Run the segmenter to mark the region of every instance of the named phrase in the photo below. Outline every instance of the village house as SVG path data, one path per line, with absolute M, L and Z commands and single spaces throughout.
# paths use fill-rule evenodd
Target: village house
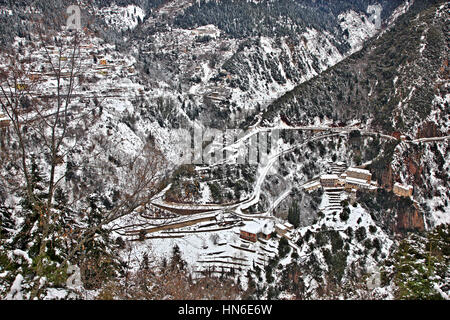
M 286 226 L 282 224 L 276 224 L 275 228 L 277 233 L 279 236 L 284 237 L 286 235 L 287 231 L 288 231 Z
M 342 188 L 342 187 L 346 187 L 345 186 L 347 175 L 346 173 L 342 173 L 339 178 L 338 182 L 337 183 L 338 186 Z
M 330 165 L 330 170 L 332 174 L 337 174 L 339 175 L 344 173 L 347 168 L 346 164 L 343 162 L 336 162 L 338 163 L 331 162 Z
M 33 82 L 40 80 L 41 76 L 38 74 L 31 74 L 27 77 Z
M 270 222 L 267 222 L 263 224 L 261 224 L 257 222 L 249 222 L 251 223 L 246 223 L 240 230 L 240 238 L 248 241 L 255 242 L 260 238 L 264 239 L 265 240 L 269 240 L 273 231 L 274 231 L 273 226 Z
M 283 224 L 276 224 L 275 229 L 277 234 L 281 237 L 285 238 L 289 240 L 292 240 L 292 231 L 294 230 L 294 226 L 291 224 L 287 222 Z
M 409 185 L 403 185 L 399 183 L 395 183 L 394 186 L 393 191 L 397 196 L 406 197 L 411 197 L 413 194 L 413 186 Z
M 262 239 L 267 240 L 268 240 L 271 238 L 272 234 L 275 230 L 274 231 L 274 226 L 272 222 L 266 222 L 263 226 L 259 235 Z

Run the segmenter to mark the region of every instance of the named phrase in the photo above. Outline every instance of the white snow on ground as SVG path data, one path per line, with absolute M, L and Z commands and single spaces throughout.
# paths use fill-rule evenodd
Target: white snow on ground
M 22 287 L 22 282 L 24 278 L 23 278 L 22 274 L 18 273 L 10 289 L 10 291 L 6 297 L 6 300 L 23 300 Z
M 398 19 L 399 17 L 407 12 L 415 0 L 407 0 L 397 8 L 394 11 L 389 19 L 387 24 L 390 25 Z
M 340 25 L 342 30 L 348 30 L 349 36 L 347 40 L 351 47 L 351 54 L 361 49 L 364 41 L 373 36 L 377 33 L 377 29 L 374 21 L 369 20 L 367 16 L 363 14 L 358 13 L 352 10 L 340 14 L 338 18 L 340 21 Z
M 240 270 L 235 270 L 243 277 L 248 270 L 253 268 L 253 263 L 264 263 L 277 252 L 277 247 L 276 240 L 270 240 L 265 244 L 260 242 L 254 243 L 247 242 L 240 239 L 239 232 L 241 227 L 237 226 L 230 229 L 208 232 L 207 230 L 213 228 L 217 228 L 217 226 L 211 227 L 206 227 L 209 223 L 204 223 L 205 227 L 201 228 L 201 224 L 196 226 L 188 227 L 176 230 L 183 238 L 148 239 L 143 242 L 134 242 L 130 243 L 130 250 L 125 250 L 122 257 L 126 259 L 130 256 L 130 263 L 133 269 L 138 268 L 144 254 L 147 253 L 152 256 L 156 257 L 158 262 L 171 257 L 173 247 L 177 245 L 180 249 L 183 258 L 188 264 L 188 266 L 197 276 L 199 271 L 209 267 L 216 266 L 216 271 L 221 271 L 221 267 L 230 266 Z M 256 223 L 265 224 L 267 220 L 261 220 L 255 219 Z M 188 233 L 197 230 L 204 230 L 203 232 L 197 233 Z M 158 233 L 162 236 L 168 234 Z M 247 224 L 253 222 L 244 222 Z
M 47 290 L 46 295 L 44 299 L 45 300 L 62 300 L 67 298 L 67 295 L 68 293 L 66 289 L 62 289 L 50 288 L 48 289 Z
M 361 259 L 360 251 L 364 251 L 364 245 L 360 243 L 353 237 L 352 242 L 347 241 L 349 238 L 344 231 L 350 227 L 354 231 L 361 227 L 366 227 L 367 239 L 372 240 L 376 238 L 380 241 L 381 247 L 381 254 L 387 256 L 393 243 L 385 233 L 378 227 L 374 234 L 370 233 L 368 227 L 375 224 L 369 213 L 358 204 L 356 207 L 350 206 L 350 215 L 348 220 L 344 222 L 340 219 L 339 214 L 343 209 L 338 210 L 333 206 L 330 207 L 330 201 L 329 196 L 325 192 L 321 206 L 325 215 L 316 223 L 310 226 L 303 228 L 294 231 L 294 239 L 302 238 L 309 229 L 313 234 L 322 232 L 324 225 L 329 230 L 334 230 L 339 231 L 340 235 L 349 245 L 349 254 L 347 258 L 347 266 L 354 262 L 358 263 Z M 309 245 L 302 245 L 303 250 L 299 251 L 299 256 L 302 257 L 313 253 L 320 261 L 321 266 L 326 267 L 327 265 L 322 256 L 321 248 L 315 248 L 308 253 Z M 377 262 L 371 255 L 367 255 L 364 267 L 367 271 L 376 270 Z M 317 286 L 315 280 L 309 275 L 303 279 L 305 283 L 308 292 L 313 293 Z M 377 294 L 384 297 L 390 294 L 380 289 Z
M 27 252 L 24 251 L 19 249 L 15 249 L 13 252 L 13 253 L 15 256 L 19 256 L 26 260 L 30 266 L 32 264 L 32 260 L 29 256 Z
M 200 185 L 201 185 L 200 189 L 200 193 L 202 197 L 199 201 L 200 204 L 204 204 L 211 203 L 212 201 L 211 192 L 209 187 L 207 183 L 205 182 L 201 182 Z
M 142 21 L 145 17 L 145 11 L 138 6 L 133 5 L 129 5 L 126 7 L 122 7 L 118 6 L 114 3 L 112 6 L 99 9 L 97 9 L 96 13 L 104 18 L 105 21 L 109 26 L 118 30 L 133 29 L 138 25 L 139 19 Z
M 295 83 L 288 78 L 285 84 L 280 84 L 274 81 L 261 77 L 251 64 L 249 65 L 252 76 L 249 80 L 249 86 L 252 92 L 243 92 L 237 89 L 233 90 L 231 94 L 231 101 L 236 101 L 244 109 L 255 108 L 256 104 L 260 105 L 262 109 L 297 85 L 309 80 L 318 74 L 341 61 L 347 56 L 360 49 L 363 41 L 376 33 L 372 24 L 368 22 L 363 22 L 361 17 L 355 13 L 343 17 L 349 20 L 344 23 L 343 27 L 348 27 L 351 34 L 349 41 L 352 50 L 343 56 L 333 44 L 333 36 L 329 33 L 325 31 L 321 32 L 313 28 L 307 28 L 305 32 L 301 35 L 304 40 L 298 43 L 294 43 L 294 50 L 300 57 L 306 68 L 302 73 L 301 79 Z M 267 37 L 260 37 L 260 48 L 245 48 L 243 54 L 248 57 L 254 53 L 254 50 L 261 50 L 265 62 L 270 58 L 278 57 L 283 53 L 287 54 L 291 59 L 292 66 L 295 70 L 295 60 L 299 58 L 293 59 L 291 48 L 286 39 L 281 39 L 281 45 L 277 44 L 275 40 Z M 278 71 L 284 78 L 285 72 L 281 66 Z M 318 64 L 317 68 L 313 66 L 313 62 L 317 60 Z

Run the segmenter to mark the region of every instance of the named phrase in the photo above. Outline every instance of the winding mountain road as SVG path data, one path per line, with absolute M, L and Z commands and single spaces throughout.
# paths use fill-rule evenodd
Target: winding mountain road
M 214 205 L 208 204 L 204 205 L 167 203 L 163 201 L 161 197 L 154 203 L 168 210 L 172 209 L 177 210 L 181 209 L 198 213 L 199 210 L 204 210 L 208 213 L 230 211 L 244 218 L 255 218 L 258 216 L 245 214 L 242 211 L 258 203 L 260 198 L 261 190 L 263 184 L 268 174 L 277 162 L 280 156 L 292 152 L 297 149 L 305 146 L 311 142 L 336 136 L 356 130 L 360 132 L 362 135 L 377 136 L 384 139 L 393 140 L 398 140 L 396 137 L 369 130 L 361 129 L 357 127 L 338 127 L 316 126 L 297 126 L 287 127 L 273 128 L 255 127 L 232 144 L 225 147 L 220 150 L 227 150 L 237 152 L 243 147 L 245 142 L 255 135 L 261 132 L 269 132 L 273 130 L 294 130 L 307 131 L 328 132 L 325 134 L 321 134 L 311 137 L 300 144 L 280 151 L 268 158 L 263 166 L 259 168 L 259 174 L 252 193 L 247 199 L 238 203 L 221 205 L 219 204 Z M 277 198 L 267 213 L 257 217 L 266 218 L 271 218 L 270 213 L 274 209 L 289 195 L 290 189 Z M 450 136 L 436 137 L 403 141 L 406 143 L 434 142 L 449 140 Z M 219 165 L 224 163 L 217 163 L 214 165 Z

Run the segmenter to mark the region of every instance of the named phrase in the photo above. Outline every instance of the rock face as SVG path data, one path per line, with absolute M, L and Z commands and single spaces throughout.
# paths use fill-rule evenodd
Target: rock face
M 419 186 L 423 185 L 424 181 L 423 180 L 423 175 L 424 167 L 421 165 L 423 154 L 422 152 L 410 152 L 404 160 L 404 164 L 406 168 L 408 175 L 408 176 L 413 177 L 414 181 L 414 185 Z
M 411 231 L 424 231 L 425 229 L 423 214 L 422 215 L 418 209 L 415 206 L 413 210 L 399 205 L 397 215 L 397 224 L 396 231 L 400 233 Z
M 389 165 L 386 169 L 381 175 L 381 177 L 379 182 L 382 187 L 389 191 L 390 191 L 393 189 L 394 177 L 392 167 Z
M 417 206 L 407 205 L 402 205 L 401 200 L 397 207 L 397 222 L 394 228 L 394 232 L 402 234 L 409 231 L 423 231 L 425 228 L 423 215 Z M 381 184 L 387 191 L 392 191 L 394 180 L 395 182 L 393 171 L 390 165 L 386 170 L 381 177 Z M 407 165 L 408 170 L 415 178 L 415 182 L 422 180 L 421 175 L 424 168 L 416 165 L 415 162 L 408 158 Z
M 446 80 L 438 71 L 448 55 L 446 31 L 446 22 L 447 16 L 442 5 L 430 5 L 423 15 L 417 15 L 421 11 L 423 2 L 416 1 L 407 14 L 401 17 L 394 27 L 380 36 L 366 43 L 363 49 L 342 62 L 324 72 L 320 76 L 299 85 L 285 95 L 274 101 L 266 110 L 263 117 L 269 122 L 277 116 L 282 115 L 292 123 L 301 123 L 315 117 L 332 119 L 337 122 L 372 119 L 371 127 L 391 135 L 395 131 L 410 136 L 416 136 L 416 127 L 421 127 L 420 137 L 429 137 L 443 134 L 438 132 L 440 119 L 436 120 L 436 125 L 431 124 L 428 118 L 435 111 L 446 107 L 445 100 L 437 94 L 436 88 Z M 400 48 L 399 43 L 406 44 Z
M 401 233 L 409 231 L 424 231 L 425 227 L 423 214 L 420 212 L 419 207 L 415 204 L 408 206 L 404 206 L 400 204 L 398 205 L 397 218 L 397 222 L 396 231 Z M 405 167 L 409 177 L 413 177 L 415 186 L 422 186 L 424 182 L 423 179 L 423 175 L 424 167 L 420 163 L 422 162 L 420 161 L 422 154 L 420 153 L 410 153 L 404 160 Z

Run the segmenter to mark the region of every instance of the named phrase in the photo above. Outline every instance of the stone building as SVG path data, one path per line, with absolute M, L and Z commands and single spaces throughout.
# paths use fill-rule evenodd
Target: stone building
M 366 183 L 370 184 L 372 176 L 372 175 L 369 170 L 362 169 L 358 168 L 348 168 L 346 172 L 347 177 L 350 178 L 364 180 L 366 181 Z
M 323 188 L 333 188 L 337 186 L 339 179 L 338 175 L 334 174 L 330 174 L 326 175 L 322 175 L 320 178 L 320 181 Z
M 394 186 L 393 191 L 397 196 L 406 197 L 411 197 L 413 194 L 413 186 L 409 185 L 403 185 L 399 183 L 395 183 Z

